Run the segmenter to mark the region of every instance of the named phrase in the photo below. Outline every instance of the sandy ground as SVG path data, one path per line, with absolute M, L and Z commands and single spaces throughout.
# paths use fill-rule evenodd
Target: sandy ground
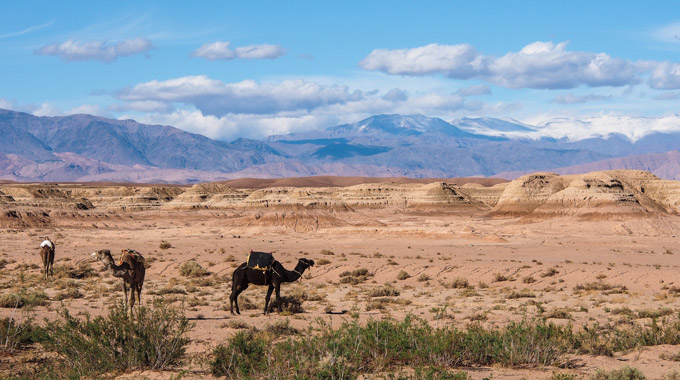
M 188 373 L 183 378 L 210 378 L 205 358 L 213 347 L 228 340 L 240 323 L 261 328 L 287 318 L 292 326 L 303 329 L 321 319 L 337 325 L 350 316 L 342 312 L 358 312 L 362 320 L 415 315 L 429 321 L 434 326 L 451 325 L 462 327 L 474 320 L 494 327 L 538 315 L 538 307 L 557 316 L 550 321 L 580 325 L 595 321 L 616 323 L 622 316 L 611 311 L 625 307 L 635 311 L 669 308 L 677 312 L 680 300 L 669 288 L 680 285 L 678 236 L 680 217 L 663 216 L 640 219 L 586 221 L 564 217 L 529 222 L 516 218 L 489 218 L 456 214 L 416 213 L 384 209 L 357 213 L 355 225 L 327 228 L 303 233 L 279 226 L 247 226 L 238 212 L 184 211 L 127 212 L 106 220 L 66 220 L 57 227 L 0 230 L 0 260 L 7 260 L 7 266 L 0 270 L 0 283 L 3 293 L 19 286 L 42 288 L 51 299 L 48 305 L 34 308 L 37 320 L 58 318 L 59 294 L 70 285 L 82 290 L 84 298 L 62 300 L 72 314 L 102 314 L 114 300 L 121 300 L 120 280 L 101 270 L 103 265 L 88 257 L 92 251 L 106 248 L 115 253 L 126 247 L 138 250 L 150 261 L 141 302 L 150 303 L 161 289 L 180 288 L 187 294 L 170 294 L 179 306 L 182 302 L 195 326 L 190 333 Z M 241 295 L 242 315 L 234 316 L 229 313 L 231 274 L 251 250 L 270 251 L 290 270 L 302 256 L 318 263 L 297 282 L 282 285 L 282 295 L 303 292 L 312 297 L 302 305 L 306 312 L 290 316 L 262 315 L 265 287 L 251 287 Z M 613 369 L 628 365 L 641 369 L 649 379 L 659 379 L 672 370 L 680 370 L 679 363 L 660 359 L 662 353 L 678 354 L 680 347 L 657 345 L 610 357 L 578 356 L 579 367 L 568 370 L 556 369 L 464 368 L 476 379 L 545 379 L 555 371 L 587 375 L 599 368 Z M 50 236 L 57 244 L 56 270 L 83 265 L 95 267 L 100 276 L 80 280 L 61 277 L 47 282 L 40 279 L 38 248 L 43 236 Z M 400 295 L 377 310 L 367 292 L 388 283 L 400 291 Z M 179 266 L 194 259 L 211 273 L 203 283 L 179 275 Z M 606 295 L 599 291 L 576 292 L 575 286 L 597 281 L 626 287 L 628 292 Z M 364 282 L 353 285 L 340 283 L 341 272 L 365 267 L 373 275 Z M 180 371 L 163 373 L 147 372 L 127 374 L 120 378 L 168 379 Z M 532 293 L 533 298 L 512 298 L 513 292 Z M 6 368 L 14 358 L 3 357 L 0 362 Z M 0 309 L 0 317 L 10 316 L 12 309 Z M 160 242 L 167 241 L 173 247 L 161 250 Z M 402 270 L 410 276 L 404 280 L 397 279 Z M 468 282 L 468 289 L 453 285 Z M 243 308 L 248 302 L 255 305 L 254 309 Z

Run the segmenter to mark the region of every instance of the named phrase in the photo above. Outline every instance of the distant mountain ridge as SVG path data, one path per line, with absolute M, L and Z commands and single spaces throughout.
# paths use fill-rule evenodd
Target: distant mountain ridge
M 169 126 L 147 125 L 131 120 L 115 120 L 89 115 L 74 115 L 59 117 L 40 117 L 14 111 L 0 110 L 0 180 L 27 181 L 116 181 L 190 183 L 247 177 L 270 178 L 325 175 L 389 177 L 437 178 L 489 176 L 576 167 L 633 155 L 652 155 L 680 149 L 680 132 L 650 133 L 634 141 L 625 136 L 614 134 L 574 141 L 547 137 L 526 138 L 537 132 L 537 128 L 511 119 L 477 118 L 462 118 L 451 122 L 419 115 L 376 115 L 357 122 L 303 133 L 269 137 L 263 140 L 240 139 L 230 142 L 217 141 Z M 663 168 L 663 178 L 680 178 L 680 165 L 668 165 Z M 611 168 L 629 168 L 635 160 L 614 160 Z M 667 154 L 654 161 L 675 160 L 676 155 Z

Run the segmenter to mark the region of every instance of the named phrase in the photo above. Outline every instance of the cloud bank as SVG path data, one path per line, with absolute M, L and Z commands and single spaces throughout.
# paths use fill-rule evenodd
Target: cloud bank
M 365 70 L 378 71 L 394 75 L 419 76 L 440 74 L 453 79 L 480 79 L 496 85 L 508 88 L 553 89 L 569 89 L 581 86 L 595 87 L 608 86 L 617 87 L 641 83 L 649 76 L 649 86 L 655 89 L 680 89 L 680 65 L 668 62 L 642 61 L 634 61 L 612 57 L 604 53 L 596 53 L 568 50 L 566 42 L 557 43 L 537 41 L 526 46 L 518 52 L 510 52 L 500 57 L 484 55 L 468 44 L 452 45 L 431 44 L 426 46 L 409 49 L 375 49 L 358 64 Z
M 274 59 L 286 54 L 286 50 L 278 45 L 265 44 L 244 46 L 233 49 L 230 48 L 230 42 L 226 41 L 218 41 L 210 43 L 206 43 L 192 53 L 191 56 L 204 58 L 210 60 L 222 60 L 245 59 Z

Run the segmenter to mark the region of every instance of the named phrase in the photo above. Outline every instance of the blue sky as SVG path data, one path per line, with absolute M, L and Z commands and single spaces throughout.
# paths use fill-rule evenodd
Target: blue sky
M 359 120 L 370 115 L 384 113 L 423 114 L 450 120 L 462 117 L 494 117 L 513 118 L 535 125 L 559 118 L 604 118 L 620 120 L 643 117 L 649 120 L 676 114 L 680 103 L 680 2 L 577 1 L 473 2 L 436 1 L 308 2 L 253 1 L 245 2 L 120 1 L 116 2 L 23 1 L 5 3 L 0 14 L 0 107 L 44 115 L 84 113 L 170 125 L 223 140 L 311 130 Z

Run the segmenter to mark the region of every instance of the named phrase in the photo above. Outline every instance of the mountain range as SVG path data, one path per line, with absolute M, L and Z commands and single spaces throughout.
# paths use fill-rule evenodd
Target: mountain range
M 24 181 L 77 182 L 108 181 L 125 182 L 190 183 L 248 177 L 271 178 L 324 175 L 390 177 L 404 176 L 417 178 L 428 177 L 498 176 L 511 179 L 528 172 L 551 171 L 566 173 L 607 169 L 643 168 L 667 179 L 680 179 L 680 153 L 672 152 L 680 148 L 680 132 L 659 132 L 649 133 L 635 140 L 620 134 L 591 137 L 579 140 L 537 136 L 538 128 L 513 120 L 486 118 L 463 118 L 449 122 L 420 115 L 378 115 L 356 122 L 303 133 L 271 136 L 263 140 L 241 139 L 229 142 L 218 141 L 169 126 L 147 125 L 131 120 L 116 120 L 84 114 L 58 117 L 41 117 L 9 110 L 0 110 L 0 180 Z

